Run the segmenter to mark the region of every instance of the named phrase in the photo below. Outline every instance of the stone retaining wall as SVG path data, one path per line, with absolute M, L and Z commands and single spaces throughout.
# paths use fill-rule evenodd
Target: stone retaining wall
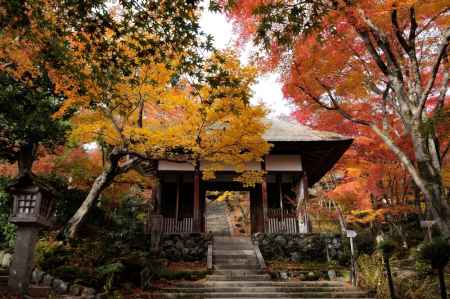
M 165 258 L 171 261 L 206 261 L 208 246 L 208 242 L 212 240 L 212 236 L 210 234 L 192 233 L 181 233 L 177 234 L 162 234 L 159 245 L 161 257 Z
M 298 262 L 303 261 L 309 261 L 316 262 L 327 261 L 327 253 L 330 260 L 335 260 L 337 261 L 345 258 L 344 246 L 343 246 L 340 235 L 328 234 L 295 234 L 273 233 L 257 233 L 252 237 L 257 241 L 262 254 L 266 260 L 285 260 Z

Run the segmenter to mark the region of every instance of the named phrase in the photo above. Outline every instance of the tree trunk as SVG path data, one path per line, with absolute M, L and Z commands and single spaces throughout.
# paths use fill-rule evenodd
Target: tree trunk
M 80 207 L 77 211 L 68 222 L 64 234 L 71 239 L 75 238 L 78 232 L 81 225 L 82 225 L 86 218 L 93 205 L 99 197 L 102 191 L 107 188 L 114 178 L 116 174 L 110 169 L 103 171 L 101 175 L 96 178 L 87 196 Z
M 421 124 L 414 124 L 410 135 L 412 140 L 416 164 L 415 166 L 408 157 L 392 140 L 389 136 L 375 125 L 371 123 L 370 127 L 384 142 L 394 153 L 398 157 L 402 164 L 411 176 L 417 186 L 424 195 L 425 201 L 433 217 L 436 221 L 443 236 L 450 237 L 450 208 L 444 197 L 444 192 L 442 178 L 440 173 L 440 169 L 437 169 L 430 154 L 430 149 L 427 144 L 427 138 L 422 135 L 428 134 L 421 128 Z
M 35 157 L 35 151 L 36 145 L 31 142 L 28 142 L 20 147 L 20 149 L 17 155 L 18 167 L 18 171 L 19 177 L 32 172 L 32 167 Z
M 417 125 L 413 130 L 412 135 L 412 139 L 418 172 L 420 176 L 421 181 L 416 183 L 424 195 L 425 199 L 428 203 L 428 206 L 433 217 L 436 221 L 442 233 L 446 238 L 450 237 L 450 208 L 444 197 L 444 188 L 442 183 L 442 179 L 440 171 L 440 167 L 433 162 L 431 151 L 435 150 L 435 148 L 428 146 L 427 138 L 422 135 L 426 134 Z
M 64 235 L 69 238 L 75 238 L 81 225 L 82 225 L 92 207 L 99 197 L 102 191 L 110 185 L 116 176 L 121 173 L 126 172 L 133 163 L 130 163 L 126 166 L 119 166 L 119 162 L 122 157 L 126 156 L 126 152 L 119 148 L 114 148 L 108 156 L 109 164 L 95 180 L 87 196 L 80 207 L 68 222 L 64 231 Z
M 383 257 L 385 264 L 388 279 L 388 283 L 390 294 L 391 299 L 396 299 L 394 287 L 394 284 L 390 267 L 389 259 L 388 255 Z
M 438 271 L 440 286 L 441 298 L 444 299 L 448 299 L 447 293 L 444 276 L 444 268 L 439 268 Z

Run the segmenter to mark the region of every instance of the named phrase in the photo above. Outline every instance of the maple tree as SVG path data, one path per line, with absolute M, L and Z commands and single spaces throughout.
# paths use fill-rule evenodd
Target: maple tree
M 261 120 L 265 113 L 261 106 L 249 106 L 250 86 L 254 81 L 256 73 L 252 67 L 241 67 L 237 58 L 230 52 L 213 54 L 205 63 L 201 76 L 178 76 L 177 67 L 178 59 L 173 59 L 173 64 L 154 62 L 148 59 L 139 60 L 135 70 L 118 80 L 108 88 L 96 86 L 96 81 L 92 81 L 89 91 L 85 96 L 70 99 L 65 102 L 67 109 L 75 105 L 79 112 L 71 119 L 74 126 L 71 135 L 72 140 L 82 144 L 96 142 L 102 149 L 106 163 L 94 181 L 83 204 L 68 223 L 67 232 L 70 237 L 74 237 L 90 209 L 103 191 L 119 176 L 134 170 L 145 176 L 153 176 L 157 169 L 157 160 L 165 160 L 179 162 L 191 162 L 199 172 L 200 161 L 210 162 L 204 172 L 204 179 L 211 178 L 214 172 L 225 164 L 233 167 L 242 174 L 238 179 L 245 183 L 252 184 L 261 178 L 262 173 L 250 171 L 246 171 L 246 163 L 257 160 L 268 151 L 269 145 L 263 140 L 262 135 L 266 127 Z M 136 52 L 130 48 L 129 55 L 134 56 Z
M 202 58 L 199 51 L 211 49 L 211 39 L 201 33 L 198 24 L 200 1 L 121 1 L 112 5 L 109 1 L 72 1 L 66 2 L 54 0 L 44 1 L 15 1 L 11 0 L 2 2 L 0 8 L 1 37 L 0 42 L 0 72 L 24 86 L 27 91 L 42 88 L 60 97 L 59 110 L 54 116 L 59 119 L 77 110 L 77 117 L 81 115 L 85 116 L 89 109 L 94 117 L 96 112 L 101 110 L 106 113 L 114 104 L 119 104 L 117 115 L 110 118 L 112 127 L 127 109 L 120 104 L 120 98 L 126 94 L 126 87 L 121 95 L 117 92 L 119 84 L 137 86 L 134 82 L 126 82 L 122 80 L 134 80 L 133 76 L 140 72 L 140 66 L 153 64 L 158 72 L 158 65 L 175 68 L 174 73 L 200 74 L 199 68 Z M 116 174 L 124 172 L 138 164 L 137 159 L 130 159 L 129 164 L 123 165 L 121 160 L 131 154 L 126 147 L 117 147 L 114 139 L 110 147 L 105 139 L 107 168 L 94 183 L 88 196 L 95 201 L 98 195 Z M 39 78 L 48 78 L 48 86 L 35 84 Z M 69 224 L 78 223 L 83 219 L 78 212 Z M 82 208 L 88 211 L 90 204 L 83 204 Z M 125 136 L 120 130 L 116 131 L 120 137 Z M 137 129 L 136 133 L 141 138 L 145 138 Z M 38 105 L 42 104 L 42 99 L 36 98 Z M 176 59 L 177 64 L 169 64 Z M 12 109 L 20 107 L 12 105 Z M 142 120 L 138 122 L 142 128 Z M 175 79 L 175 74 L 169 79 Z
M 62 143 L 66 123 L 61 121 L 74 110 L 63 109 L 67 114 L 55 119 L 51 115 L 62 106 L 64 101 L 83 95 L 89 89 L 90 79 L 95 76 L 106 84 L 120 77 L 120 73 L 127 73 L 135 64 L 123 50 L 126 42 L 135 48 L 139 57 L 164 57 L 167 52 L 183 51 L 181 67 L 186 68 L 199 62 L 198 48 L 209 48 L 209 38 L 201 35 L 197 24 L 199 1 L 123 1 L 113 4 L 108 1 L 60 1 L 56 0 L 42 1 L 35 0 L 23 1 L 7 0 L 0 3 L 0 69 L 2 81 L 2 103 L 8 107 L 2 114 L 2 157 L 11 160 L 19 160 L 20 173 L 31 170 L 38 144 L 55 145 Z M 109 67 L 114 65 L 114 72 L 108 71 Z M 21 128 L 17 124 L 23 124 L 25 128 Z M 13 100 L 18 105 L 11 105 Z
M 395 156 L 411 177 L 426 199 L 430 212 L 444 235 L 450 236 L 450 209 L 442 175 L 449 147 L 448 134 L 448 97 L 449 73 L 448 52 L 450 36 L 448 1 L 399 0 L 369 1 L 274 1 L 241 0 L 237 1 L 218 1 L 228 7 L 228 13 L 240 31 L 243 40 L 254 38 L 255 43 L 265 45 L 267 55 L 259 58 L 265 62 L 264 68 L 271 69 L 281 66 L 283 70 L 284 94 L 298 103 L 302 110 L 318 112 L 322 110 L 334 111 L 335 121 L 350 127 L 357 125 L 370 130 Z

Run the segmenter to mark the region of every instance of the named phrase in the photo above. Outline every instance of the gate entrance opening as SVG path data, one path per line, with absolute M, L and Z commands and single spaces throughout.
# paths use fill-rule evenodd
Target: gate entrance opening
M 206 202 L 206 231 L 216 235 L 243 236 L 250 236 L 251 232 L 250 191 L 207 191 L 205 200 Z

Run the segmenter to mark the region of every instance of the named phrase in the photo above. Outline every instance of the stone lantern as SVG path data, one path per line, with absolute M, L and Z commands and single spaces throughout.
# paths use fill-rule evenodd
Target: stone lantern
M 32 175 L 26 174 L 16 180 L 13 184 L 9 186 L 8 191 L 13 195 L 13 207 L 9 221 L 17 225 L 17 234 L 13 260 L 10 267 L 8 285 L 11 292 L 15 294 L 23 295 L 28 291 L 29 283 L 34 265 L 33 266 L 34 251 L 38 238 L 39 230 L 43 227 L 50 227 L 52 218 L 54 213 L 54 202 L 52 194 L 47 187 L 33 179 Z

